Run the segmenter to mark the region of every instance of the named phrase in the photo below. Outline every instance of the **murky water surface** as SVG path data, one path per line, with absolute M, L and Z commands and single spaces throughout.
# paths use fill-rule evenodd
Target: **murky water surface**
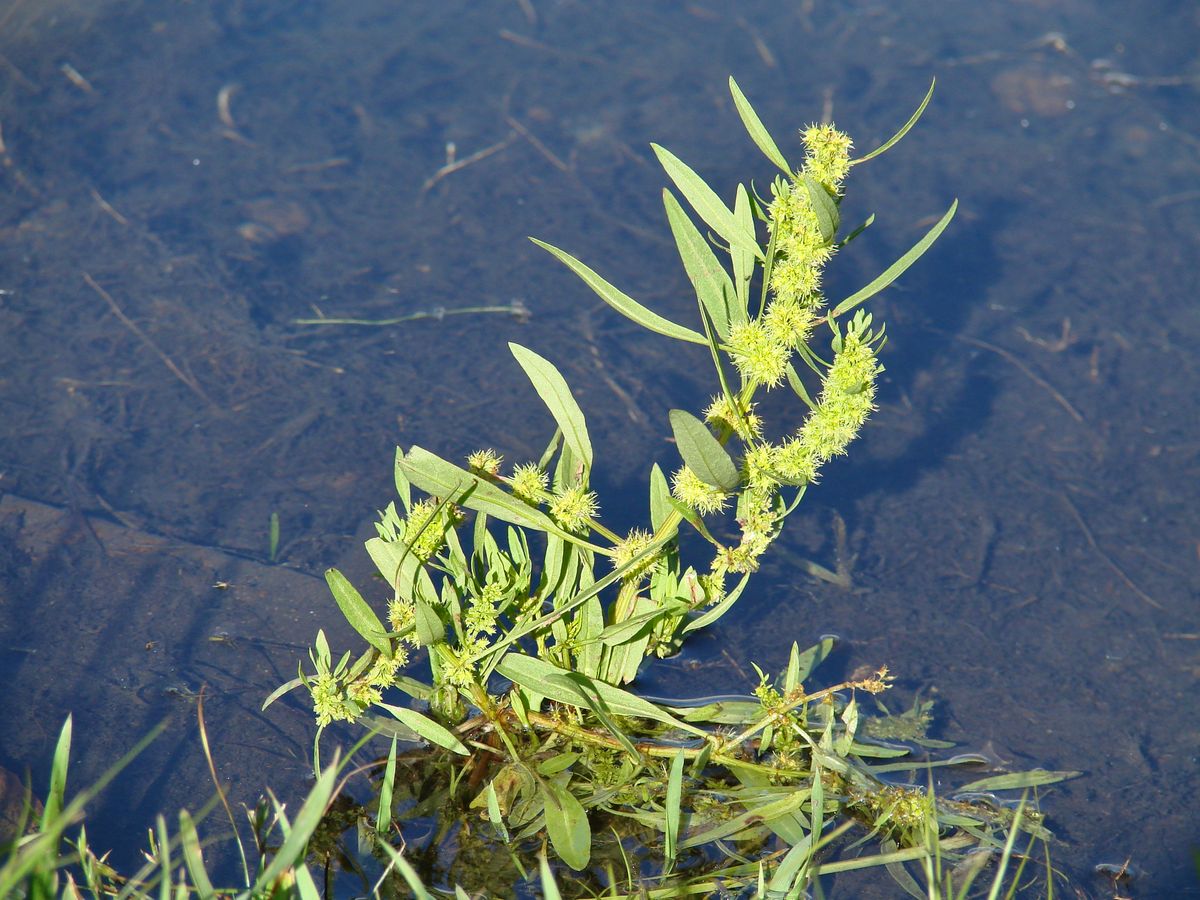
M 44 782 L 55 735 L 68 711 L 76 719 L 75 785 L 93 778 L 158 720 L 168 731 L 92 810 L 91 838 L 130 861 L 156 811 L 199 806 L 211 791 L 195 730 L 196 694 L 202 689 L 221 774 L 244 803 L 269 783 L 286 795 L 304 789 L 312 721 L 299 703 L 257 711 L 323 624 L 337 647 L 354 646 L 319 576 L 331 564 L 365 582 L 371 513 L 389 501 L 392 448 L 417 442 L 453 457 L 489 445 L 517 461 L 538 455 L 551 425 L 505 347 L 515 339 L 554 358 L 575 388 L 599 443 L 598 486 L 618 524 L 639 518 L 649 461 L 672 465 L 665 410 L 699 405 L 710 391 L 706 351 L 680 349 L 621 320 L 524 238 L 533 233 L 584 256 L 637 298 L 680 321 L 695 311 L 663 221 L 650 140 L 669 146 L 719 187 L 771 170 L 740 132 L 724 83 L 733 72 L 777 135 L 829 112 L 867 149 L 898 126 L 936 75 L 937 97 L 920 127 L 889 155 L 852 173 L 845 220 L 878 212 L 876 226 L 829 270 L 829 296 L 850 294 L 915 239 L 956 195 L 962 210 L 940 245 L 876 305 L 890 332 L 880 410 L 850 458 L 831 466 L 737 614 L 651 677 L 655 693 L 742 691 L 750 659 L 777 671 L 791 645 L 832 631 L 844 640 L 826 675 L 887 663 L 898 676 L 897 706 L 919 692 L 937 699 L 937 735 L 1015 768 L 1083 769 L 1087 776 L 1044 792 L 1059 862 L 1090 897 L 1113 896 L 1091 867 L 1130 859 L 1140 874 L 1124 896 L 1180 897 L 1200 894 L 1190 854 L 1200 840 L 1200 620 L 1197 237 L 1200 233 L 1200 11 L 1184 0 L 1024 0 L 1017 2 L 476 3 L 312 2 L 112 3 L 0 2 L 0 508 L 0 765 Z M 802 575 L 802 560 L 839 561 L 853 570 L 849 592 Z M 382 319 L 432 314 L 390 327 L 296 325 L 316 315 Z M 268 551 L 271 513 L 282 523 L 275 561 Z

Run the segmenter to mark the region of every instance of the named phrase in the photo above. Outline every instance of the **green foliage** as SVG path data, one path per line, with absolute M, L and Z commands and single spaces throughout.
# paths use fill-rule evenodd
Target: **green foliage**
M 543 456 L 507 470 L 499 453 L 482 448 L 460 466 L 419 447 L 397 451 L 394 474 L 400 505 L 387 504 L 366 547 L 388 589 L 378 608 L 335 569 L 325 573 L 335 605 L 366 646 L 336 656 L 319 630 L 306 665 L 263 704 L 303 686 L 317 719 L 313 787 L 292 813 L 272 795 L 248 812 L 256 865 L 218 783 L 242 865 L 241 885 L 216 885 L 204 862 L 203 816 L 180 811 L 175 836 L 159 815 L 140 871 L 121 877 L 91 847 L 81 822 L 84 808 L 153 734 L 93 785 L 67 799 L 67 774 L 73 735 L 69 717 L 55 747 L 44 811 L 35 816 L 30 795 L 18 835 L 0 848 L 0 897 L 79 896 L 265 898 L 322 896 L 338 863 L 361 879 L 360 895 L 432 898 L 510 895 L 516 883 L 545 897 L 670 898 L 721 894 L 780 900 L 805 896 L 820 877 L 880 866 L 911 896 L 950 900 L 985 895 L 973 886 L 991 861 L 986 897 L 1012 897 L 1029 886 L 1050 897 L 1055 883 L 1044 846 L 1051 837 L 1027 792 L 1079 774 L 1039 769 L 975 778 L 943 798 L 930 788 L 932 770 L 977 764 L 970 753 L 932 762 L 915 757 L 951 745 L 928 737 L 934 705 L 918 698 L 908 711 L 892 715 L 878 698 L 892 684 L 887 670 L 821 687 L 813 674 L 834 649 L 829 637 L 802 651 L 797 642 L 780 677 L 761 672 L 753 695 L 664 704 L 640 695 L 633 686 L 647 658 L 674 653 L 689 634 L 718 622 L 743 596 L 760 560 L 831 459 L 844 454 L 873 410 L 884 331 L 860 305 L 893 282 L 931 246 L 955 214 L 955 203 L 926 235 L 868 285 L 830 308 L 820 288 L 824 267 L 864 226 L 838 241 L 845 180 L 854 165 L 882 153 L 914 125 L 930 95 L 895 136 L 869 155 L 852 160 L 850 138 L 829 124 L 803 130 L 804 162 L 794 170 L 732 78 L 733 103 L 751 139 L 780 170 L 768 201 L 738 184 L 731 207 L 676 155 L 653 146 L 667 176 L 711 234 L 704 234 L 669 189 L 662 193 L 667 219 L 696 298 L 700 331 L 670 322 L 620 291 L 570 254 L 537 241 L 617 311 L 663 337 L 708 346 L 714 363 L 714 401 L 699 414 L 673 409 L 668 419 L 680 460 L 670 480 L 656 463 L 649 470 L 648 525 L 619 535 L 604 524 L 590 481 L 595 452 L 583 413 L 554 362 L 516 343 L 509 347 L 558 427 Z M 786 383 L 798 402 L 794 421 L 766 424 L 755 410 L 761 393 Z M 325 729 L 340 721 L 362 729 L 358 745 L 323 767 L 318 756 Z M 367 774 L 372 798 L 361 805 L 342 792 L 347 779 Z M 349 759 L 382 736 L 387 754 L 350 769 Z M 697 532 L 703 554 L 685 560 L 680 531 Z M 1045 857 L 1040 874 L 1025 874 L 1038 843 Z M 407 672 L 414 659 L 429 665 L 424 682 Z M 271 558 L 278 548 L 278 516 L 271 516 Z M 201 738 L 215 778 L 200 701 Z M 1017 803 L 996 798 L 1003 791 L 1026 791 Z M 862 695 L 873 696 L 878 714 L 863 711 Z
M 732 78 L 733 102 L 752 140 L 779 169 L 767 201 L 739 184 L 731 207 L 686 164 L 665 148 L 652 146 L 667 176 L 710 234 L 705 235 L 669 189 L 662 192 L 666 216 L 698 305 L 699 331 L 668 320 L 622 292 L 570 253 L 536 240 L 616 311 L 665 338 L 709 346 L 715 368 L 715 400 L 700 414 L 672 409 L 669 419 L 680 461 L 671 479 L 651 466 L 648 526 L 617 535 L 601 521 L 599 499 L 589 486 L 595 452 L 583 412 L 554 362 L 523 346 L 509 346 L 558 426 L 543 457 L 506 469 L 498 452 L 481 448 L 461 467 L 417 446 L 396 454 L 396 479 L 404 514 L 388 505 L 367 548 L 388 588 L 387 626 L 336 570 L 327 576 L 339 609 L 368 646 L 335 661 L 322 633 L 309 656 L 313 667 L 282 688 L 308 687 L 319 725 L 352 721 L 428 748 L 399 760 L 393 746 L 374 819 L 382 825 L 433 815 L 444 824 L 482 816 L 491 826 L 459 833 L 461 859 L 499 838 L 513 859 L 512 881 L 539 875 L 547 895 L 645 895 L 636 875 L 648 861 L 661 872 L 650 896 L 686 896 L 718 882 L 770 897 L 799 897 L 820 874 L 883 864 L 907 888 L 906 861 L 926 861 L 927 880 L 941 884 L 940 863 L 983 848 L 1011 853 L 1015 832 L 1048 838 L 1037 812 L 974 799 L 939 800 L 930 791 L 884 778 L 978 759 L 967 756 L 927 765 L 907 758 L 911 746 L 877 743 L 871 733 L 928 747 L 929 704 L 897 717 L 864 714 L 857 697 L 888 689 L 887 672 L 818 689 L 809 687 L 813 670 L 833 648 L 828 639 L 802 653 L 797 645 L 780 680 L 763 675 L 754 697 L 669 708 L 639 695 L 631 686 L 647 657 L 675 653 L 685 636 L 718 620 L 741 598 L 762 557 L 829 462 L 846 451 L 873 410 L 884 331 L 860 305 L 893 282 L 929 248 L 954 216 L 956 203 L 918 243 L 860 291 L 831 306 L 821 291 L 823 268 L 862 228 L 839 241 L 841 202 L 853 161 L 850 138 L 829 124 L 803 129 L 804 161 L 794 170 Z M 761 394 L 786 382 L 800 401 L 795 420 L 766 426 L 755 409 Z M 983 780 L 967 787 L 982 791 L 1028 788 L 1076 774 L 1038 771 Z M 860 828 L 879 853 L 839 862 L 825 859 Z M 708 558 L 685 559 L 679 534 L 685 526 L 702 536 Z M 376 836 L 413 891 L 419 883 L 380 829 Z M 399 674 L 413 653 L 427 657 L 428 683 Z M 422 700 L 423 712 L 382 701 L 394 687 Z M 547 842 L 557 861 L 530 856 Z M 879 152 L 896 142 L 915 122 L 921 110 Z

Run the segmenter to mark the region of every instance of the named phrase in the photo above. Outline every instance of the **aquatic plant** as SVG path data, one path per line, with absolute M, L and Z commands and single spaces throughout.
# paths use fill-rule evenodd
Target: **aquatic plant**
M 248 812 L 253 855 L 218 784 L 242 867 L 239 886 L 213 886 L 197 816 L 181 811 L 175 833 L 158 817 L 141 871 L 122 877 L 92 847 L 81 823 L 84 806 L 119 767 L 67 801 L 70 720 L 60 736 L 44 810 L 35 815 L 30 797 L 17 836 L 0 847 L 0 895 L 21 897 L 80 896 L 319 897 L 317 864 L 330 894 L 341 863 L 368 896 L 465 897 L 537 893 L 547 897 L 803 896 L 822 877 L 881 865 L 910 896 L 960 900 L 994 861 L 986 896 L 1013 896 L 1026 886 L 1049 897 L 1055 881 L 1047 859 L 1026 873 L 1034 848 L 1051 837 L 1031 797 L 1001 801 L 997 792 L 1031 790 L 1077 773 L 1038 770 L 979 778 L 942 797 L 932 791 L 932 769 L 982 762 L 970 753 L 929 762 L 914 751 L 948 746 L 929 737 L 930 700 L 892 716 L 878 698 L 893 682 L 887 669 L 822 686 L 813 673 L 834 647 L 827 637 L 805 650 L 795 641 L 783 673 L 763 673 L 752 695 L 663 704 L 637 693 L 636 678 L 648 659 L 670 655 L 693 633 L 717 622 L 745 597 L 751 577 L 808 490 L 848 448 L 873 410 L 885 331 L 861 305 L 894 281 L 930 247 L 954 216 L 955 203 L 912 248 L 861 290 L 832 305 L 821 290 L 824 267 L 872 221 L 841 235 L 841 200 L 852 169 L 894 145 L 921 116 L 930 94 L 896 135 L 870 154 L 852 158 L 850 138 L 828 123 L 802 130 L 803 160 L 792 166 L 731 78 L 732 100 L 751 139 L 779 170 L 765 196 L 739 184 L 729 206 L 684 163 L 660 146 L 653 149 L 675 189 L 709 231 L 703 233 L 670 188 L 662 192 L 667 219 L 697 300 L 698 329 L 679 324 L 641 305 L 573 255 L 537 240 L 619 313 L 668 338 L 705 346 L 714 362 L 714 397 L 701 414 L 672 409 L 668 421 L 680 457 L 670 474 L 650 466 L 647 524 L 620 535 L 604 524 L 590 480 L 595 453 L 584 416 L 563 376 L 551 360 L 519 344 L 509 347 L 558 426 L 541 457 L 509 467 L 493 449 L 480 449 L 460 466 L 416 445 L 395 455 L 396 502 L 387 504 L 366 547 L 388 589 L 377 609 L 336 569 L 325 573 L 334 601 L 367 647 L 335 655 L 321 630 L 298 676 L 274 691 L 263 707 L 296 688 L 306 689 L 316 718 L 313 789 L 292 815 L 273 795 Z M 756 404 L 772 388 L 796 395 L 792 422 L 765 422 Z M 359 730 L 356 745 L 322 765 L 322 737 L 342 722 Z M 348 763 L 382 735 L 388 750 L 351 770 Z M 355 776 L 369 778 L 368 800 L 342 792 Z M 200 699 L 201 738 L 215 779 Z M 413 675 L 422 659 L 429 677 Z M 684 529 L 700 537 L 682 545 Z
M 714 399 L 701 414 L 672 409 L 668 420 L 680 458 L 669 478 L 656 463 L 649 468 L 648 523 L 620 535 L 604 525 L 590 480 L 596 455 L 585 418 L 562 374 L 550 359 L 515 343 L 509 348 L 558 425 L 542 456 L 509 467 L 494 449 L 480 449 L 461 466 L 419 446 L 397 450 L 394 472 L 399 501 L 386 506 L 366 547 L 389 591 L 383 618 L 338 570 L 326 572 L 333 598 L 367 649 L 335 655 L 320 631 L 306 667 L 267 701 L 300 686 L 309 691 L 318 725 L 313 764 L 319 769 L 321 735 L 332 723 L 351 722 L 394 739 L 382 771 L 374 834 L 385 846 L 403 818 L 434 815 L 445 830 L 457 826 L 460 858 L 479 842 L 507 849 L 515 864 L 500 879 L 523 876 L 543 834 L 577 894 L 639 892 L 640 872 L 652 874 L 655 896 L 684 896 L 707 884 L 756 886 L 763 896 L 798 896 L 818 873 L 905 860 L 956 857 L 966 848 L 1000 850 L 1006 830 L 1047 837 L 1038 813 L 974 798 L 969 791 L 1042 785 L 1068 774 L 1037 772 L 965 786 L 967 799 L 941 801 L 919 786 L 888 783 L 884 773 L 929 771 L 920 761 L 875 762 L 908 755 L 909 747 L 872 741 L 858 697 L 888 690 L 888 671 L 817 689 L 811 672 L 830 651 L 829 640 L 803 651 L 794 643 L 788 668 L 776 679 L 763 674 L 753 697 L 667 707 L 630 689 L 647 658 L 674 654 L 688 635 L 720 620 L 745 595 L 749 580 L 808 490 L 857 436 L 874 407 L 885 329 L 861 306 L 915 263 L 950 223 L 956 202 L 912 248 L 862 289 L 832 305 L 821 290 L 824 267 L 871 223 L 871 218 L 842 237 L 841 203 L 852 168 L 891 148 L 918 120 L 933 90 L 896 135 L 872 152 L 854 159 L 850 138 L 829 123 L 803 129 L 800 165 L 788 161 L 732 78 L 732 100 L 751 139 L 779 170 L 765 195 L 738 184 L 730 206 L 670 150 L 652 147 L 674 188 L 662 191 L 666 217 L 697 299 L 697 328 L 667 319 L 627 295 L 574 255 L 535 239 L 617 312 L 664 337 L 707 347 L 714 365 Z M 795 419 L 782 425 L 764 422 L 756 404 L 763 392 L 784 387 L 795 395 Z M 855 860 L 823 861 L 859 827 L 877 841 L 879 853 Z M 679 536 L 687 527 L 709 546 L 705 557 L 685 559 Z M 429 748 L 398 761 L 396 739 Z M 428 681 L 409 674 L 418 653 L 428 661 Z M 702 232 L 674 191 L 709 230 Z

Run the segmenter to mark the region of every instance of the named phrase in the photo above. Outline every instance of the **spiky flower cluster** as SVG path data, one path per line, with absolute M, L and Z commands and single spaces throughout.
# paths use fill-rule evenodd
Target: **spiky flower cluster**
M 487 477 L 495 477 L 499 472 L 503 457 L 490 448 L 476 451 L 468 456 L 467 460 L 468 468 L 477 474 Z
M 677 500 L 701 515 L 707 515 L 724 510 L 729 494 L 721 489 L 702 480 L 692 469 L 685 465 L 672 476 L 672 492 Z
M 652 542 L 653 536 L 649 531 L 639 528 L 633 528 L 620 543 L 615 546 L 612 561 L 614 568 L 619 568 L 631 562 L 640 554 L 648 549 Z M 656 554 L 652 554 L 640 562 L 622 577 L 624 582 L 634 582 L 639 581 L 656 567 L 660 560 Z
M 736 434 L 744 441 L 749 442 L 762 436 L 762 418 L 753 411 L 753 404 L 741 404 L 741 409 L 735 406 L 736 401 L 722 394 L 715 397 L 704 412 L 705 421 L 717 427 L 727 429 Z
M 584 531 L 598 510 L 598 499 L 596 494 L 581 485 L 576 484 L 554 495 L 549 508 L 550 514 L 562 528 L 571 533 L 579 533 Z
M 536 506 L 540 503 L 546 492 L 548 485 L 548 474 L 534 463 L 528 463 L 516 467 L 510 479 L 510 487 L 513 495 L 526 502 Z
M 400 536 L 410 547 L 413 554 L 423 562 L 427 560 L 440 549 L 444 542 L 446 529 L 450 523 L 444 507 L 439 511 L 439 504 L 432 499 L 424 499 L 412 505 Z

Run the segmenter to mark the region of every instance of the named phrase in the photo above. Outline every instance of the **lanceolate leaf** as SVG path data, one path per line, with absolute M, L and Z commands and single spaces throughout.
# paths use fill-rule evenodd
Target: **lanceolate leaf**
M 786 160 L 732 76 L 729 79 L 729 85 L 735 106 L 750 137 L 768 159 L 780 168 L 789 178 L 793 173 Z
M 663 200 L 668 220 L 686 271 L 699 300 L 707 311 L 719 336 L 724 340 L 728 338 L 730 323 L 735 317 L 736 298 L 732 282 L 705 239 L 698 231 L 671 192 L 664 188 Z
M 461 755 L 469 755 L 469 751 L 455 735 L 443 726 L 412 709 L 381 703 L 374 704 L 384 709 L 425 740 Z
M 555 701 L 585 708 L 591 708 L 578 691 L 567 686 L 551 676 L 568 676 L 567 671 L 538 658 L 509 653 L 496 667 L 496 673 L 526 688 Z M 636 695 L 598 680 L 587 679 L 589 685 L 604 701 L 612 713 L 619 716 L 629 716 L 653 720 L 703 736 L 703 732 L 678 720 L 661 708 Z M 576 679 L 584 677 L 576 672 Z
M 665 522 L 671 511 L 670 498 L 670 490 L 665 475 L 656 462 L 652 467 L 650 477 L 650 512 L 651 524 L 655 531 Z
M 666 172 L 698 214 L 712 229 L 732 247 L 738 247 L 754 254 L 756 258 L 763 258 L 763 253 L 753 233 L 747 233 L 739 224 L 729 209 L 719 197 L 693 170 L 667 150 L 656 144 L 651 144 L 652 148 Z
M 982 792 L 1019 789 L 1050 784 L 1078 777 L 1082 773 L 1077 771 L 1053 771 L 1041 769 L 994 776 L 975 781 L 958 788 L 956 792 Z
M 688 412 L 676 409 L 670 411 L 669 419 L 681 457 L 691 470 L 704 482 L 727 491 L 735 491 L 739 482 L 738 470 L 732 458 L 703 422 Z
M 734 323 L 744 324 L 748 319 L 750 285 L 754 274 L 755 258 L 753 254 L 734 247 L 731 251 L 735 288 L 738 298 L 738 303 L 735 309 Z M 744 185 L 739 184 L 736 193 L 734 211 L 735 218 L 743 229 L 750 232 L 754 231 L 754 219 L 749 195 Z
M 568 789 L 553 781 L 541 781 L 546 825 L 552 846 L 563 862 L 576 871 L 584 870 L 590 860 L 591 840 L 590 828 L 585 811 L 580 803 Z
M 584 417 L 565 380 L 556 367 L 538 354 L 518 344 L 509 343 L 510 350 L 527 375 L 554 418 L 575 455 L 589 471 L 592 466 L 593 452 Z
M 418 446 L 414 446 L 397 464 L 413 485 L 434 496 L 454 498 L 454 502 L 466 507 L 527 528 L 553 533 L 573 542 L 579 542 L 578 538 L 563 531 L 545 514 L 510 495 L 498 487 Z
M 869 284 L 837 305 L 830 315 L 835 318 L 858 306 L 887 287 L 923 255 L 926 250 L 934 243 L 952 219 L 957 209 L 958 202 L 956 198 L 937 224 L 907 252 L 890 266 L 879 276 Z
M 386 635 L 386 630 L 375 613 L 345 576 L 335 568 L 331 568 L 326 571 L 325 576 L 332 594 L 348 623 L 373 647 L 386 656 L 391 656 L 391 647 Z
M 804 173 L 804 181 L 808 195 L 817 219 L 818 226 L 823 239 L 828 243 L 833 241 L 840 224 L 840 215 L 837 204 L 825 188 L 810 175 Z
M 880 155 L 898 142 L 918 121 L 931 99 L 936 85 L 936 77 L 932 82 L 925 96 L 917 109 L 905 124 L 890 138 L 877 148 L 864 156 L 851 161 L 852 166 L 866 161 Z
M 531 237 L 535 244 L 547 250 L 573 271 L 607 303 L 619 312 L 646 328 L 662 335 L 684 341 L 701 344 L 706 343 L 703 335 L 675 323 L 656 314 L 616 288 L 583 263 L 561 250 Z

